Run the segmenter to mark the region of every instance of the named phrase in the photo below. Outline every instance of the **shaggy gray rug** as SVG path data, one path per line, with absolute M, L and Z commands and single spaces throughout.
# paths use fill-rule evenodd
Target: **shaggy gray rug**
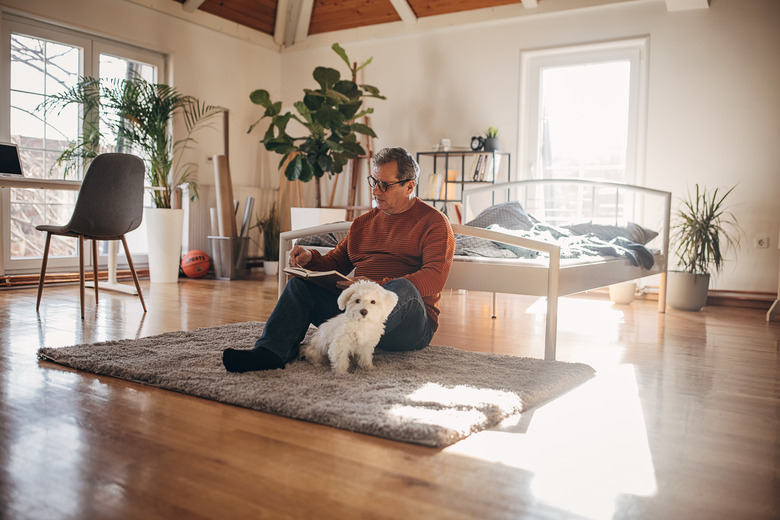
M 40 348 L 38 358 L 88 372 L 120 378 L 217 401 L 384 438 L 436 447 L 444 447 L 483 429 L 495 426 L 507 417 L 547 401 L 592 377 L 594 370 L 587 365 L 464 351 L 450 347 L 430 346 L 420 351 L 404 353 L 377 351 L 374 357 L 375 370 L 354 370 L 347 375 L 337 376 L 327 367 L 315 366 L 305 361 L 297 361 L 280 370 L 239 374 L 227 373 L 221 362 L 222 349 L 229 347 L 250 347 L 261 333 L 264 323 L 248 322 L 164 334 L 132 340 L 121 340 L 59 348 Z

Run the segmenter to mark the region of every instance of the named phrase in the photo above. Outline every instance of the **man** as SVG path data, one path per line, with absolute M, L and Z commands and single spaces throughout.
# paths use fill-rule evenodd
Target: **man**
M 355 269 L 355 276 L 348 282 L 340 282 L 342 288 L 361 279 L 372 280 L 398 295 L 398 302 L 386 322 L 385 332 L 377 347 L 385 350 L 404 351 L 421 349 L 428 345 L 438 325 L 438 303 L 452 264 L 454 249 L 454 237 L 449 223 L 443 214 L 414 196 L 420 168 L 409 152 L 402 148 L 384 148 L 373 157 L 373 173 L 368 179 L 375 207 L 352 223 L 348 235 L 332 250 L 323 256 L 317 251 L 295 246 L 290 253 L 290 265 L 304 267 L 311 270 L 336 270 L 346 275 Z M 266 324 L 264 331 L 251 350 L 225 349 L 222 362 L 228 371 L 239 372 L 282 368 L 297 357 L 300 344 L 310 324 L 319 325 L 341 312 L 337 304 L 338 295 L 304 279 L 292 278 L 287 284 Z

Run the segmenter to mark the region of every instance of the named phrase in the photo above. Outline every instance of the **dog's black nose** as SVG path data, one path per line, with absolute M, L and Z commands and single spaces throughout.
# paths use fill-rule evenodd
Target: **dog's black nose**
M 369 312 L 365 309 L 362 309 L 361 308 L 360 313 L 364 318 L 368 313 Z

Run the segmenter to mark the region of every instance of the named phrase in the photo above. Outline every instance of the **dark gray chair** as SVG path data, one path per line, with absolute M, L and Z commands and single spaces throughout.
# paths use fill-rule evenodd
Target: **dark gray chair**
M 36 230 L 47 232 L 37 298 L 36 310 L 39 309 L 44 282 L 51 237 L 53 235 L 74 237 L 79 239 L 80 291 L 81 317 L 84 318 L 85 283 L 84 276 L 84 240 L 92 240 L 93 269 L 96 305 L 98 298 L 98 275 L 97 240 L 121 240 L 141 303 L 145 313 L 146 308 L 137 276 L 124 235 L 138 227 L 142 221 L 145 166 L 142 160 L 134 155 L 118 153 L 109 153 L 100 155 L 93 159 L 84 177 L 70 221 L 65 226 L 39 225 Z

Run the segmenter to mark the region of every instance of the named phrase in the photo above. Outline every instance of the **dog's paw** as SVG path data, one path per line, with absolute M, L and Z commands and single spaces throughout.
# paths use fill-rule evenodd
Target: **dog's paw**
M 300 347 L 299 357 L 306 360 L 315 365 L 322 365 L 326 364 L 326 358 L 314 345 L 310 344 L 306 344 Z

